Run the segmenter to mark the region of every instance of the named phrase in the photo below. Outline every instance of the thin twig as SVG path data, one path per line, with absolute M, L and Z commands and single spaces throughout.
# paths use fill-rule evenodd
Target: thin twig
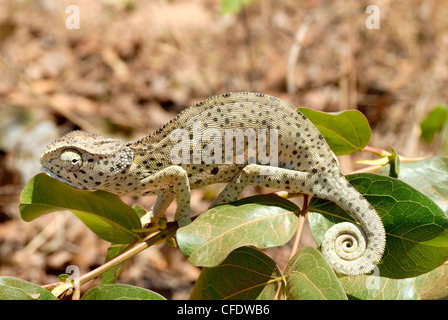
M 383 165 L 376 165 L 372 166 L 368 166 L 351 172 L 351 174 L 362 173 L 373 173 L 379 171 L 382 167 L 383 169 Z
M 174 235 L 178 229 L 177 223 L 171 223 L 167 228 L 158 233 L 158 234 L 147 239 L 126 250 L 119 255 L 105 263 L 99 267 L 87 273 L 79 278 L 79 285 L 81 288 L 82 285 L 99 276 L 108 270 L 122 263 L 151 246 L 165 242 L 166 240 Z M 56 283 L 48 284 L 40 287 L 50 290 L 55 287 L 61 283 L 59 282 Z
M 246 32 L 246 35 L 244 41 L 247 57 L 250 65 L 247 74 L 249 85 L 251 90 L 253 90 L 254 72 L 256 69 L 254 61 L 255 60 L 253 54 L 253 46 L 252 41 L 253 43 L 251 32 L 247 11 L 245 6 L 243 6 L 242 11 L 241 9 L 240 14 L 243 26 Z
M 293 246 L 290 256 L 290 259 L 294 256 L 298 249 L 298 248 L 302 233 L 304 224 L 308 210 L 308 200 L 309 196 L 306 194 L 304 194 L 302 210 L 299 216 L 299 221 Z
M 95 278 L 103 273 L 108 270 L 118 265 L 127 260 L 151 246 L 162 243 L 167 239 L 173 236 L 176 232 L 178 228 L 177 223 L 172 223 L 170 226 L 156 235 L 140 243 L 107 262 L 96 269 L 80 277 L 80 285 L 81 285 Z
M 362 150 L 364 152 L 369 152 L 377 155 L 381 157 L 387 157 L 392 155 L 391 153 L 383 149 L 373 147 L 369 146 L 365 146 Z
M 294 41 L 289 53 L 287 67 L 287 91 L 291 101 L 293 101 L 296 87 L 295 82 L 295 72 L 296 66 L 301 50 L 304 39 L 309 26 L 313 19 L 309 13 L 305 18 L 303 22 L 295 34 Z

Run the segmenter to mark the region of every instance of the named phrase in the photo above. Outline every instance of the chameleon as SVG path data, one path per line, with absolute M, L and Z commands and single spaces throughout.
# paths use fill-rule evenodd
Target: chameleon
M 371 204 L 352 186 L 341 172 L 337 158 L 322 135 L 310 120 L 294 106 L 276 97 L 261 93 L 235 92 L 211 97 L 185 109 L 169 122 L 148 136 L 134 142 L 127 142 L 83 131 L 70 131 L 51 143 L 42 154 L 40 162 L 45 173 L 74 187 L 90 191 L 103 190 L 119 195 L 143 196 L 150 195 L 159 196 L 148 214 L 152 222 L 161 217 L 175 198 L 177 206 L 174 219 L 182 227 L 190 224 L 190 190 L 217 183 L 228 183 L 210 207 L 236 201 L 247 186 L 260 186 L 295 193 L 301 193 L 331 201 L 346 211 L 357 223 L 344 222 L 333 225 L 325 234 L 321 247 L 324 258 L 337 273 L 351 276 L 369 273 L 375 268 L 384 253 L 386 241 L 385 230 L 380 217 Z

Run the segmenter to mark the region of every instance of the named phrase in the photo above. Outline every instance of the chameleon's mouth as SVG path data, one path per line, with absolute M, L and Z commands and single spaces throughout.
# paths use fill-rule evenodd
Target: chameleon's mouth
M 55 179 L 63 182 L 69 185 L 78 189 L 86 189 L 82 187 L 60 176 L 56 174 L 50 170 L 44 167 L 41 167 L 41 170 L 47 175 Z

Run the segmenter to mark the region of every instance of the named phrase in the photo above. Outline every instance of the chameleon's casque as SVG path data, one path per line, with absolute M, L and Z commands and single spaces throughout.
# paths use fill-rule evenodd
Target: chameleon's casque
M 385 230 L 377 213 L 358 191 L 352 187 L 341 173 L 336 158 L 315 126 L 296 108 L 277 98 L 263 94 L 245 93 L 230 93 L 210 98 L 183 111 L 174 119 L 152 134 L 136 142 L 126 142 L 81 131 L 69 132 L 48 146 L 40 159 L 44 172 L 72 186 L 88 190 L 102 190 L 121 195 L 160 195 L 150 213 L 157 220 L 176 197 L 177 205 L 175 218 L 181 227 L 190 223 L 190 188 L 198 188 L 214 183 L 229 182 L 212 206 L 235 201 L 247 185 L 263 186 L 295 193 L 303 193 L 332 201 L 348 212 L 362 227 L 349 223 L 337 224 L 327 231 L 322 246 L 322 253 L 337 272 L 349 275 L 365 274 L 371 271 L 381 258 L 385 247 Z

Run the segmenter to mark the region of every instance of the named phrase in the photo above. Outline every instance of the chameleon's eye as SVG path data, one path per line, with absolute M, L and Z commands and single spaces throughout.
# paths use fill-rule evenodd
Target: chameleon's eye
M 81 155 L 78 150 L 72 149 L 67 149 L 62 152 L 60 159 L 65 170 L 66 170 L 70 172 L 75 172 L 80 170 L 82 163 L 82 159 Z

